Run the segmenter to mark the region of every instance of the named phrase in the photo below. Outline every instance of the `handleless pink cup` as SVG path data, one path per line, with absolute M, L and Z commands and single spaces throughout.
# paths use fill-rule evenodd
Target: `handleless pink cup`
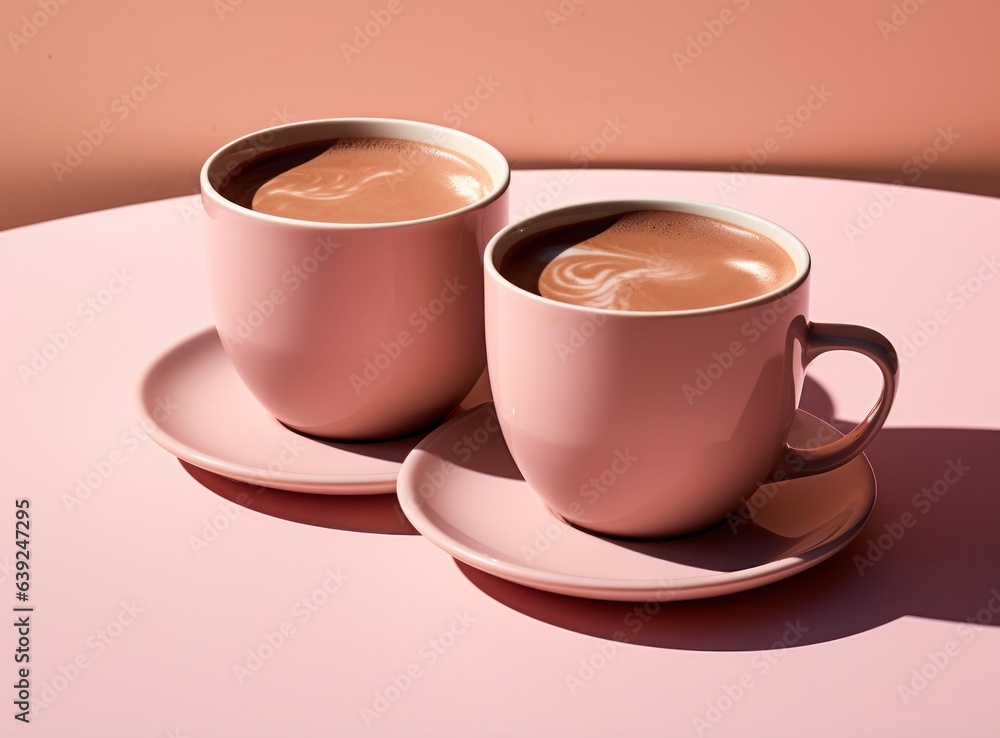
M 256 399 L 282 423 L 305 433 L 342 440 L 382 440 L 417 432 L 440 420 L 460 403 L 484 371 L 482 256 L 487 242 L 508 221 L 509 166 L 493 146 L 465 133 L 426 123 L 385 119 L 329 119 L 285 125 L 254 133 L 224 146 L 209 157 L 201 172 L 201 193 L 208 217 L 206 233 L 208 280 L 215 325 L 234 369 Z M 463 209 L 419 220 L 369 224 L 319 223 L 269 215 L 237 205 L 221 195 L 218 188 L 242 163 L 264 151 L 285 146 L 344 137 L 391 138 L 428 143 L 463 154 L 482 165 L 493 180 L 487 196 Z
M 491 385 L 499 423 L 513 458 L 528 484 L 555 513 L 583 528 L 607 535 L 647 538 L 693 534 L 722 520 L 765 481 L 787 479 L 831 470 L 861 453 L 884 423 L 895 393 L 898 365 L 894 349 L 880 333 L 858 326 L 812 323 L 808 319 L 810 257 L 804 245 L 790 232 L 759 217 L 722 206 L 694 202 L 653 200 L 591 203 L 552 211 L 507 227 L 491 240 L 485 255 L 486 342 Z M 515 244 L 537 232 L 614 214 L 649 209 L 681 211 L 715 218 L 770 237 L 790 255 L 797 269 L 792 281 L 757 298 L 711 308 L 671 312 L 636 312 L 586 308 L 546 299 L 513 285 L 498 271 L 503 255 Z M 786 442 L 795 416 L 805 368 L 818 355 L 834 349 L 861 352 L 878 366 L 884 379 L 881 395 L 868 417 L 844 438 L 824 438 L 806 448 L 790 448 Z

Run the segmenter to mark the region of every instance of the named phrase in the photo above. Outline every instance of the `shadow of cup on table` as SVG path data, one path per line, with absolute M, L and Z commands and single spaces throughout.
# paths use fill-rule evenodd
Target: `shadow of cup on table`
M 199 468 L 181 460 L 181 465 L 194 480 L 218 496 L 242 507 L 276 518 L 298 523 L 338 530 L 396 535 L 418 535 L 403 513 L 395 494 L 349 495 L 333 495 L 290 492 L 236 481 Z
M 401 535 L 419 535 L 406 517 L 394 493 L 363 495 L 334 495 L 292 492 L 238 481 L 207 471 L 186 462 L 179 461 L 187 473 L 206 489 L 235 504 L 277 518 L 293 522 L 346 531 Z M 345 443 L 300 434 L 292 429 L 287 430 L 313 442 L 344 449 L 359 455 L 400 463 L 417 443 L 431 432 L 433 428 L 402 439 L 387 442 Z M 484 371 L 460 405 L 446 416 L 439 424 L 491 400 L 488 370 Z
M 511 583 L 456 561 L 459 570 L 484 593 L 517 611 L 547 623 L 592 636 L 661 648 L 706 651 L 749 651 L 827 642 L 861 633 L 908 615 L 953 622 L 957 628 L 973 623 L 1000 627 L 1000 548 L 993 543 L 1000 510 L 1000 431 L 947 428 L 884 428 L 866 451 L 876 476 L 878 490 L 874 513 L 856 538 L 834 557 L 790 578 L 760 588 L 716 598 L 642 604 L 583 599 L 548 593 Z M 807 378 L 801 408 L 828 419 L 834 414 L 831 398 L 821 386 Z M 832 422 L 839 430 L 847 430 L 855 424 Z

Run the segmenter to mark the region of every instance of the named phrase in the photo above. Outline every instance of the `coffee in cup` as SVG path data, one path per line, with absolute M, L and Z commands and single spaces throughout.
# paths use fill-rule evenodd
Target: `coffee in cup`
M 499 270 L 510 282 L 545 298 L 586 307 L 634 311 L 673 311 L 712 307 L 749 299 L 774 291 L 791 280 L 796 268 L 790 256 L 768 237 L 720 220 L 695 214 L 661 210 L 650 210 L 625 213 L 541 232 L 517 244 L 505 254 Z
M 201 172 L 202 195 L 207 215 L 206 237 L 209 290 L 216 328 L 234 369 L 257 400 L 279 421 L 303 433 L 340 440 L 383 440 L 417 432 L 437 422 L 458 405 L 480 377 L 485 367 L 482 302 L 482 254 L 488 239 L 507 223 L 509 166 L 493 146 L 463 132 L 420 122 L 364 118 L 323 120 L 285 125 L 251 134 L 222 147 L 208 159 Z
M 337 223 L 387 223 L 414 220 L 449 213 L 472 205 L 486 197 L 494 185 L 487 169 L 471 158 L 428 142 L 378 138 L 343 138 L 270 150 L 247 162 L 222 184 L 219 194 L 235 203 L 262 213 L 301 220 Z
M 812 323 L 808 319 L 810 257 L 804 245 L 787 230 L 756 216 L 722 206 L 684 201 L 652 200 L 590 203 L 551 211 L 505 228 L 492 239 L 486 251 L 486 337 L 491 386 L 499 424 L 514 460 L 529 485 L 554 512 L 579 527 L 606 535 L 648 538 L 693 534 L 722 520 L 763 483 L 830 471 L 860 453 L 883 425 L 895 392 L 898 364 L 892 345 L 876 331 L 858 326 Z M 853 350 L 876 363 L 883 377 L 882 395 L 866 419 L 843 438 L 822 438 L 802 449 L 787 446 L 807 364 L 828 350 Z

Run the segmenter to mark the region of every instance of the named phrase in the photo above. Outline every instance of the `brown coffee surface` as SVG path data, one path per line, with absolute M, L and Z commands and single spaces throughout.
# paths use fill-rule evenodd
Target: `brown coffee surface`
M 382 138 L 344 138 L 329 143 L 310 157 L 315 148 L 297 147 L 291 156 L 292 166 L 274 171 L 283 156 L 269 156 L 271 166 L 248 167 L 246 173 L 236 177 L 244 180 L 245 189 L 254 188 L 250 207 L 255 211 L 294 219 L 340 223 L 376 223 L 405 221 L 435 216 L 461 209 L 482 199 L 492 188 L 492 179 L 483 166 L 460 154 L 428 143 Z M 246 193 L 241 191 L 236 196 L 246 200 Z
M 522 241 L 505 254 L 499 269 L 507 279 L 526 290 L 557 301 L 595 308 L 635 311 L 675 311 L 721 306 L 764 295 L 792 281 L 797 270 L 789 254 L 770 238 L 710 217 L 669 211 L 651 210 L 632 212 L 547 231 Z

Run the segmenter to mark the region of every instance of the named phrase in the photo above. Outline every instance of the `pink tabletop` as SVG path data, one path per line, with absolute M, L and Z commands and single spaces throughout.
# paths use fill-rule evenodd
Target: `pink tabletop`
M 879 483 L 872 519 L 846 549 L 812 569 L 759 589 L 711 599 L 648 605 L 580 599 L 536 591 L 460 565 L 409 526 L 393 496 L 337 497 L 270 491 L 246 495 L 247 486 L 183 464 L 148 438 L 133 418 L 131 400 L 136 379 L 165 348 L 210 325 L 197 198 L 185 197 L 74 217 L 1 233 L 5 365 L 2 386 L 4 535 L 0 541 L 0 600 L 10 624 L 0 630 L 5 735 L 68 736 L 594 735 L 689 736 L 996 735 L 1000 721 L 996 690 L 1000 643 L 1000 549 L 995 542 L 1000 509 L 1000 385 L 995 381 L 1000 310 L 1000 201 L 963 194 L 818 179 L 686 172 L 569 170 L 514 173 L 512 216 L 595 198 L 666 197 L 725 202 L 777 221 L 799 235 L 814 255 L 812 319 L 866 324 L 888 335 L 902 355 L 901 389 L 887 427 L 867 453 Z M 875 399 L 878 371 L 857 356 L 822 356 L 810 369 L 803 407 L 837 424 L 861 419 Z M 17 601 L 15 500 L 30 499 L 30 587 L 27 601 Z M 16 721 L 19 668 L 29 668 L 30 727 Z M 28 662 L 15 661 L 26 630 Z

